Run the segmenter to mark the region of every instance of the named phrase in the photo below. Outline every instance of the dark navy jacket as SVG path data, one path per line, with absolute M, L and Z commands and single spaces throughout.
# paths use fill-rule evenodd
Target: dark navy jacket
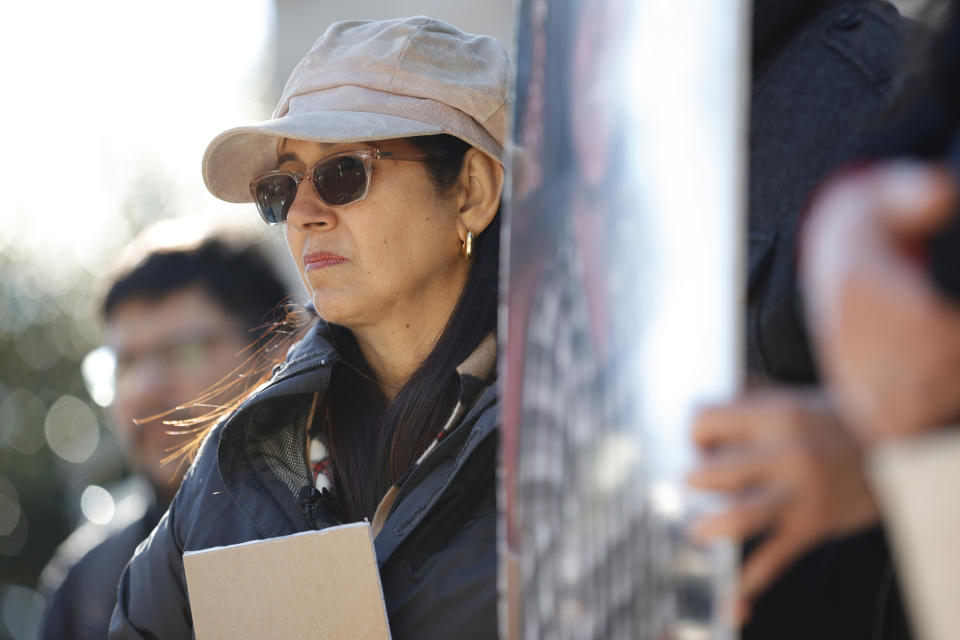
M 116 598 L 116 585 L 127 563 L 138 545 L 156 525 L 165 508 L 154 500 L 142 515 L 92 546 L 84 545 L 83 555 L 70 566 L 64 578 L 50 598 L 43 624 L 42 640 L 101 640 L 106 637 Z M 83 526 L 60 549 L 44 573 L 56 573 L 60 563 L 76 557 L 76 549 L 63 547 L 72 547 L 76 536 L 86 543 Z

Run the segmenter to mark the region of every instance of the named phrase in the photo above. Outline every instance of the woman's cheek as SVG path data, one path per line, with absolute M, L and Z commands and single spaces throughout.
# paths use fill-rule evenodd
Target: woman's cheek
M 296 266 L 299 275 L 302 281 L 308 289 L 311 289 L 310 285 L 305 273 L 305 266 L 302 259 L 303 251 L 303 241 L 302 234 L 295 232 L 289 225 L 284 225 L 285 238 L 291 258 Z

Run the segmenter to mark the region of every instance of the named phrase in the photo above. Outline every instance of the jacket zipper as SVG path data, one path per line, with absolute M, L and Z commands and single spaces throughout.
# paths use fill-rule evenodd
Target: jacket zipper
M 279 383 L 308 371 L 320 368 L 320 367 L 333 364 L 339 359 L 335 357 L 328 358 L 324 357 L 318 361 L 314 361 L 306 365 L 291 371 L 286 371 L 279 377 L 274 380 L 270 381 L 268 386 L 264 390 L 274 387 L 275 385 Z

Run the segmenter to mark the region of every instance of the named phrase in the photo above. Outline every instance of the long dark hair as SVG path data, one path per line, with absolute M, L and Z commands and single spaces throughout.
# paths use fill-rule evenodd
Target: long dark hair
M 349 521 L 371 517 L 380 499 L 416 460 L 442 426 L 454 407 L 459 389 L 455 369 L 497 325 L 500 218 L 499 213 L 486 230 L 474 240 L 474 254 L 468 278 L 457 304 L 435 347 L 396 395 L 392 402 L 388 402 L 361 353 L 353 334 L 343 326 L 332 325 L 333 340 L 342 358 L 334 368 L 323 412 L 319 415 L 335 470 L 335 491 L 342 517 Z M 448 134 L 410 138 L 412 144 L 429 156 L 426 168 L 435 188 L 442 193 L 448 193 L 458 181 L 469 144 Z

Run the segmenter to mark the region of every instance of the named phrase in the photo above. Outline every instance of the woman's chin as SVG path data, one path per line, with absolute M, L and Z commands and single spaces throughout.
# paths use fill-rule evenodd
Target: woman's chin
M 319 316 L 329 323 L 344 325 L 349 328 L 351 321 L 356 315 L 355 305 L 351 305 L 337 296 L 333 296 L 326 293 L 322 294 L 314 293 L 312 297 L 312 301 L 315 309 Z

